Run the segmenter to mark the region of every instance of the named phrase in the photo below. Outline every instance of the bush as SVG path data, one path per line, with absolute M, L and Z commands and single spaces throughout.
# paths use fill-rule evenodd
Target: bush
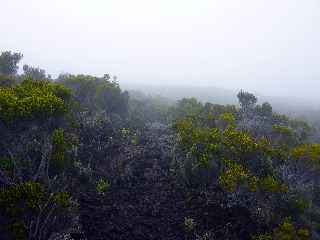
M 66 192 L 49 193 L 40 183 L 30 181 L 23 183 L 7 187 L 0 189 L 0 215 L 7 219 L 5 227 L 13 239 L 47 239 L 58 224 L 62 229 L 64 223 L 59 220 L 61 216 L 61 220 L 65 219 L 66 210 L 70 205 L 70 194 Z M 37 221 L 41 224 L 41 228 L 36 225 Z M 55 219 L 59 221 L 55 222 L 49 222 Z
M 7 88 L 0 87 L 0 119 L 5 122 L 8 123 L 14 120 L 21 119 L 45 119 L 54 116 L 64 114 L 67 110 L 67 102 L 70 92 L 65 88 L 59 85 L 45 81 L 40 81 L 25 80 L 21 84 L 11 87 L 5 87 Z
M 98 193 L 99 194 L 104 195 L 106 191 L 107 191 L 111 184 L 110 183 L 108 180 L 100 179 L 96 184 L 96 190 Z

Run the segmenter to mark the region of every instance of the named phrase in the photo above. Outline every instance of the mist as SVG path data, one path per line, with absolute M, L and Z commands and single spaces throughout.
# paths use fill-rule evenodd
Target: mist
M 320 240 L 320 96 L 318 92 L 320 88 L 320 0 L 314 0 L 46 0 L 0 0 L 0 239 L 51 240 L 260 240 Z
M 134 1 L 124 0 L 94 1 L 74 0 L 67 1 L 59 0 L 54 1 L 34 0 L 27 1 L 11 0 L 2 0 L 1 4 L 0 39 L 0 49 L 18 51 L 24 54 L 23 63 L 41 67 L 54 76 L 64 72 L 76 73 L 84 73 L 101 76 L 105 73 L 111 73 L 118 76 L 120 82 L 125 85 L 181 85 L 193 87 L 198 86 L 209 86 L 233 90 L 244 89 L 267 96 L 292 97 L 315 102 L 319 100 L 318 91 L 320 84 L 320 49 L 318 45 L 320 38 L 320 4 L 318 0 L 300 1 L 296 0 L 270 1 L 237 0 L 221 1 L 140 0 Z

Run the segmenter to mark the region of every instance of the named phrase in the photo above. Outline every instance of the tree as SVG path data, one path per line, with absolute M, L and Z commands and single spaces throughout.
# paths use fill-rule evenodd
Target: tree
M 237 96 L 240 104 L 241 108 L 246 109 L 252 109 L 255 105 L 256 104 L 258 99 L 251 93 L 241 90 L 238 94 Z
M 266 102 L 262 104 L 261 107 L 261 113 L 265 116 L 272 116 L 273 110 L 272 105 L 271 107 L 270 103 Z
M 24 75 L 29 78 L 32 78 L 34 80 L 45 80 L 47 78 L 45 70 L 38 68 L 26 65 L 23 66 Z
M 176 119 L 180 119 L 184 118 L 188 116 L 196 116 L 200 114 L 203 109 L 203 106 L 201 102 L 198 102 L 196 98 L 184 98 L 180 100 L 177 103 L 176 107 L 173 108 L 174 114 Z
M 119 84 L 114 82 L 110 82 L 110 75 L 106 74 L 101 78 L 97 77 L 88 75 L 60 75 L 58 81 L 67 87 L 72 89 L 74 98 L 80 103 L 83 108 L 92 113 L 95 113 L 103 111 L 109 114 L 117 114 L 123 116 L 127 115 L 128 101 L 128 93 L 121 90 Z
M 2 52 L 0 56 L 0 74 L 8 75 L 12 75 L 16 74 L 19 67 L 18 68 L 18 63 L 19 63 L 23 56 L 22 54 L 18 53 L 13 53 L 10 51 L 4 51 L 6 52 Z

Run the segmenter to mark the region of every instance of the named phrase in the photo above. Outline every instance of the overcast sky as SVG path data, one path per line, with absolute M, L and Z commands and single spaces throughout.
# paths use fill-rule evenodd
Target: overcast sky
M 24 62 L 46 69 L 48 73 L 55 75 L 64 72 L 101 75 L 109 73 L 119 76 L 119 82 L 136 82 L 165 83 L 211 85 L 236 89 L 241 88 L 270 95 L 301 96 L 320 99 L 320 0 L 314 0 L 103 0 L 0 0 L 0 51 L 4 50 L 21 51 L 24 55 Z

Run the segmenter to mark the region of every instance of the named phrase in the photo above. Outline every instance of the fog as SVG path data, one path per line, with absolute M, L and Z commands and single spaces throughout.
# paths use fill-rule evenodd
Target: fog
M 104 240 L 286 240 L 320 240 L 320 93 L 320 0 L 0 0 L 0 240 L 24 239 L 29 240 Z
M 320 86 L 320 49 L 318 45 L 320 41 L 320 2 L 316 0 L 303 1 L 299 0 L 228 0 L 224 1 L 206 0 L 193 1 L 189 0 L 67 0 L 2 0 L 0 22 L 0 50 L 21 51 L 24 55 L 23 63 L 41 67 L 54 76 L 64 72 L 100 75 L 110 73 L 118 76 L 120 83 L 126 85 L 139 84 L 160 85 L 211 86 L 235 90 L 240 88 L 270 96 L 293 97 L 304 99 L 318 100 L 318 90 Z

